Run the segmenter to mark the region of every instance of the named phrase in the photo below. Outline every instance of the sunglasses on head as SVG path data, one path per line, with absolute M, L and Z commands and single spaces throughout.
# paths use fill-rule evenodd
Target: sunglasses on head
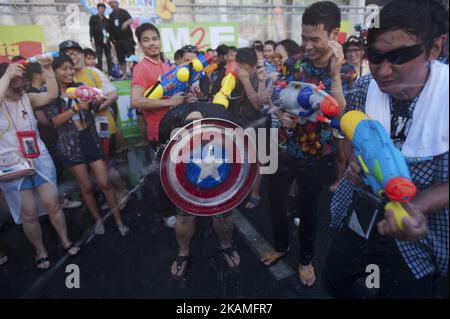
M 182 48 L 183 53 L 198 53 L 198 49 L 194 46 L 190 45 L 187 45 Z
M 423 43 L 407 47 L 399 48 L 388 52 L 384 52 L 377 50 L 371 46 L 367 50 L 367 57 L 370 63 L 377 65 L 382 63 L 386 59 L 392 64 L 396 65 L 400 65 L 408 62 L 416 58 L 424 52 L 424 47 Z

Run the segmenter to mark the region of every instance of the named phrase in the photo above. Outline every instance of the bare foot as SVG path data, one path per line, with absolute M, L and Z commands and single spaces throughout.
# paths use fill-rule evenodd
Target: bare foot
M 186 273 L 187 268 L 190 260 L 190 256 L 184 256 L 178 255 L 174 261 L 171 266 L 171 275 L 172 275 L 174 279 L 179 279 L 183 278 Z

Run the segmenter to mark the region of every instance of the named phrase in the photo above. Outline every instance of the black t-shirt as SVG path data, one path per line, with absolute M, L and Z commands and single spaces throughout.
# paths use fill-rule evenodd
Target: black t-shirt
M 172 130 L 176 128 L 182 128 L 185 124 L 185 118 L 192 112 L 197 112 L 201 113 L 203 118 L 218 118 L 234 122 L 236 123 L 236 120 L 232 116 L 222 105 L 210 103 L 200 102 L 196 102 L 192 103 L 187 103 L 181 104 L 173 108 L 166 113 L 160 122 L 158 134 L 158 139 L 162 144 L 169 140 Z
M 90 35 L 91 39 L 94 39 L 95 43 L 100 44 L 104 42 L 104 37 L 103 30 L 108 31 L 110 26 L 109 21 L 105 16 L 101 17 L 97 14 L 90 17 L 89 23 L 90 29 Z
M 237 119 L 236 123 L 243 127 L 252 122 L 258 119 L 264 115 L 261 112 L 255 109 L 252 105 L 249 99 L 241 82 L 238 80 L 235 88 L 231 94 L 230 104 L 227 110 L 231 113 L 233 117 Z M 256 74 L 249 79 L 251 83 L 256 92 L 258 91 L 259 81 L 258 77 Z
M 110 32 L 111 37 L 115 40 L 122 40 L 126 39 L 133 40 L 133 34 L 129 25 L 124 32 L 121 28 L 124 23 L 132 18 L 130 14 L 126 10 L 119 8 L 118 10 L 111 13 L 109 18 Z

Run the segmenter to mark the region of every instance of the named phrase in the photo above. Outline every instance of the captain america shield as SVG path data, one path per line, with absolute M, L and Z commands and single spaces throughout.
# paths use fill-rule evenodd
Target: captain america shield
M 163 188 L 172 202 L 182 210 L 194 215 L 205 216 L 217 215 L 231 210 L 242 202 L 251 190 L 255 182 L 257 170 L 256 151 L 253 139 L 244 130 L 234 123 L 226 120 L 209 118 L 192 122 L 181 129 L 173 136 L 165 149 L 161 158 L 160 175 Z

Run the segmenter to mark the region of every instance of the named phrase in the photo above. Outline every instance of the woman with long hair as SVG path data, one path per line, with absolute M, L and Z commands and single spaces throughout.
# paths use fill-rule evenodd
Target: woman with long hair
M 63 55 L 54 60 L 52 65 L 54 70 L 59 89 L 59 95 L 55 102 L 47 106 L 46 113 L 58 130 L 58 139 L 57 148 L 64 167 L 68 167 L 80 186 L 82 197 L 89 211 L 96 222 L 94 231 L 96 235 L 103 235 L 105 231 L 103 223 L 93 191 L 93 184 L 90 178 L 89 167 L 93 173 L 98 186 L 104 194 L 108 203 L 112 210 L 119 233 L 123 236 L 128 235 L 129 229 L 122 221 L 118 201 L 108 176 L 108 171 L 98 134 L 95 125 L 95 120 L 91 104 L 85 100 L 68 97 L 66 93 L 68 88 L 82 86 L 82 83 L 74 83 L 74 77 L 75 73 L 74 64 L 70 57 Z

